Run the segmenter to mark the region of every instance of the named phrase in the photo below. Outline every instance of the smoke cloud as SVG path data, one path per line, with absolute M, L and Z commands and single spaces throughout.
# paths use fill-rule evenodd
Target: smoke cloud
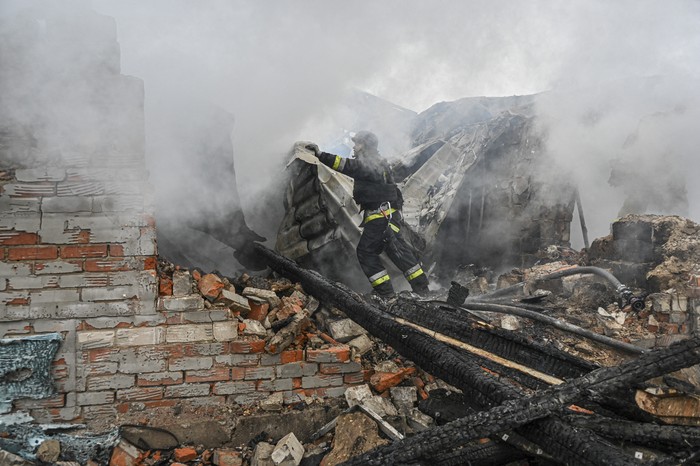
M 151 171 L 166 179 L 168 166 L 178 148 L 166 143 L 169 131 L 165 121 L 196 119 L 201 102 L 219 108 L 233 117 L 232 137 L 237 179 L 247 220 L 269 237 L 276 227 L 267 208 L 280 201 L 264 194 L 278 189 L 287 151 L 295 140 L 314 140 L 322 146 L 349 129 L 336 124 L 349 91 L 357 88 L 419 113 L 435 103 L 471 96 L 503 96 L 543 93 L 536 108 L 548 137 L 548 150 L 570 168 L 578 179 L 591 237 L 603 236 L 625 200 L 624 188 L 608 184 L 613 159 L 632 167 L 648 166 L 640 184 L 660 173 L 654 161 L 674 161 L 663 183 L 687 184 L 688 215 L 700 221 L 699 188 L 698 132 L 691 130 L 698 114 L 698 77 L 700 73 L 700 3 L 695 1 L 605 0 L 553 1 L 425 1 L 413 0 L 359 1 L 297 0 L 293 1 L 211 0 L 204 3 L 187 0 L 92 0 L 94 11 L 116 18 L 123 73 L 142 78 L 145 83 L 148 150 Z M 3 2 L 6 11 L 29 2 Z

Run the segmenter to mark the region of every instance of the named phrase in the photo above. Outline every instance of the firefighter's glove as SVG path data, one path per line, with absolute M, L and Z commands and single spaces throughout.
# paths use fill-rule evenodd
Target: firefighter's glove
M 307 144 L 305 147 L 306 149 L 310 151 L 317 157 L 319 156 L 320 152 L 318 145 L 314 144 Z

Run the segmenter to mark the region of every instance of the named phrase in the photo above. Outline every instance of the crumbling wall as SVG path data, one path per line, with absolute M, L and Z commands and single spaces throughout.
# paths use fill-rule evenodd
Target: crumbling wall
M 61 336 L 61 346 L 51 364 L 55 386 L 43 387 L 52 397 L 40 400 L 16 400 L 12 408 L 26 410 L 41 420 L 75 420 L 86 416 L 86 370 L 83 357 L 87 339 L 85 331 L 94 328 L 133 327 L 154 318 L 157 282 L 155 231 L 145 162 L 144 95 L 142 80 L 120 74 L 115 20 L 82 9 L 69 12 L 47 8 L 43 11 L 25 9 L 3 23 L 2 55 L 8 59 L 1 72 L 3 113 L 0 122 L 0 335 L 8 339 L 55 332 Z M 9 386 L 0 381 L 0 389 L 6 394 Z
M 629 215 L 612 223 L 611 234 L 593 242 L 587 255 L 590 264 L 610 269 L 624 283 L 642 288 L 648 292 L 651 305 L 641 316 L 645 318 L 647 331 L 657 334 L 654 342 L 650 342 L 650 346 L 665 346 L 692 333 L 700 332 L 700 226 L 691 220 L 675 216 L 641 215 Z
M 11 110 L 0 115 L 0 338 L 8 340 L 39 335 L 60 335 L 61 344 L 53 360 L 41 361 L 51 368 L 53 384 L 46 377 L 37 393 L 14 393 L 10 387 L 27 369 L 2 362 L 16 359 L 6 349 L 18 345 L 0 344 L 0 411 L 26 411 L 39 422 L 81 421 L 93 426 L 112 426 L 121 419 L 142 419 L 157 411 L 175 416 L 188 408 L 230 417 L 230 411 L 221 407 L 247 405 L 275 394 L 280 403 L 302 401 L 308 397 L 341 396 L 346 386 L 362 382 L 363 375 L 358 364 L 350 360 L 349 346 L 266 352 L 266 330 L 259 321 L 254 329 L 250 306 L 260 305 L 238 295 L 252 318 L 247 327 L 232 301 L 214 308 L 199 293 L 191 278 L 174 283 L 171 277 L 159 281 L 155 228 L 148 174 L 145 167 L 144 89 L 141 80 L 120 74 L 115 20 L 84 10 L 58 9 L 25 10 L 1 27 L 19 30 L 0 38 L 1 55 L 8 58 L 8 66 L 2 68 L 2 105 Z

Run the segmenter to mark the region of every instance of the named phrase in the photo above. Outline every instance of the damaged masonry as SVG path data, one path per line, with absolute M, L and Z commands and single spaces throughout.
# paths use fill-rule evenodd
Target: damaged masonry
M 20 59 L 2 70 L 1 85 L 22 90 L 20 99 L 5 98 L 9 107 L 21 109 L 28 94 L 36 101 L 30 110 L 0 116 L 0 465 L 36 464 L 133 466 L 146 465 L 526 464 L 693 464 L 700 456 L 700 224 L 676 215 L 626 215 L 612 223 L 610 235 L 589 241 L 579 191 L 570 175 L 553 176 L 541 167 L 556 165 L 532 107 L 539 96 L 467 99 L 437 105 L 419 115 L 400 113 L 412 126 L 409 149 L 390 160 L 403 194 L 406 230 L 431 279 L 432 291 L 423 297 L 404 291 L 388 302 L 366 298 L 369 287 L 353 251 L 362 232 L 351 179 L 318 163 L 304 143 L 294 144 L 284 169 L 275 251 L 246 225 L 234 180 L 229 114 L 210 110 L 214 124 L 200 135 L 212 185 L 221 182 L 221 199 L 198 198 L 202 208 L 183 226 L 159 221 L 164 201 L 152 188 L 147 169 L 144 82 L 122 73 L 114 19 L 83 10 L 79 19 L 48 14 L 17 25 L 22 41 L 0 37 L 3 52 L 19 46 L 28 55 L 69 50 L 74 66 L 65 68 L 47 59 L 41 71 L 61 78 L 37 87 L 36 70 Z M 197 231 L 203 243 L 187 244 L 178 235 L 181 227 Z M 572 249 L 572 229 L 578 219 L 586 248 Z M 196 251 L 205 244 L 219 243 L 220 258 Z M 221 272 L 233 262 L 242 266 L 235 273 Z M 386 262 L 392 276 L 402 276 Z

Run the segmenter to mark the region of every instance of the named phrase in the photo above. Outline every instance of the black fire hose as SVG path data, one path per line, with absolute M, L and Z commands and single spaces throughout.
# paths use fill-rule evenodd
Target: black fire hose
M 638 312 L 643 310 L 645 306 L 644 298 L 635 297 L 630 289 L 619 281 L 613 274 L 602 268 L 589 266 L 575 267 L 562 270 L 537 278 L 535 282 L 559 278 L 579 274 L 594 274 L 603 278 L 614 286 L 619 297 L 619 304 L 621 309 L 630 304 L 634 310 Z M 484 295 L 476 296 L 472 298 L 467 298 L 467 302 L 476 301 L 484 301 L 509 295 L 520 290 L 525 286 L 525 281 Z

